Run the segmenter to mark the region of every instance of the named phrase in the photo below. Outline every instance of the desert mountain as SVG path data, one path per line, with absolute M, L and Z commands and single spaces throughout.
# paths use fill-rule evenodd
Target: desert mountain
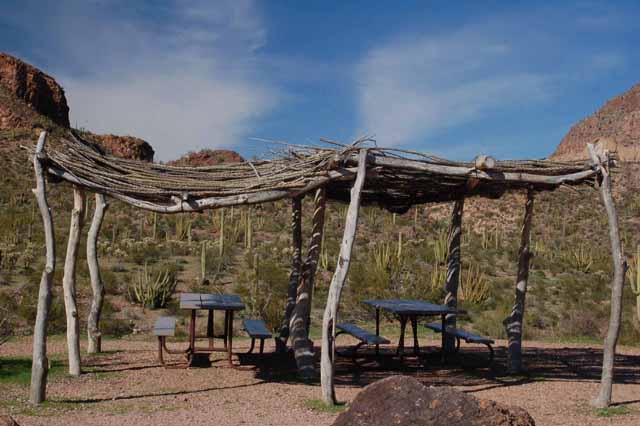
M 574 125 L 563 139 L 550 158 L 554 160 L 571 160 L 588 158 L 586 144 L 592 142 L 599 142 L 612 152 L 616 152 L 621 161 L 640 161 L 640 84 L 637 84 L 628 91 L 610 100 L 594 114 Z
M 13 141 L 28 145 L 33 144 L 39 130 L 44 128 L 52 132 L 53 139 L 62 134 L 69 126 L 69 108 L 63 88 L 50 76 L 19 59 L 4 53 L 0 53 L 0 130 L 8 131 L 9 137 L 0 137 L 5 149 L 9 149 L 8 144 L 3 142 Z M 141 139 L 130 136 L 98 135 L 86 131 L 83 136 L 98 143 L 108 152 L 117 156 L 148 161 L 153 161 L 154 151 L 150 144 Z

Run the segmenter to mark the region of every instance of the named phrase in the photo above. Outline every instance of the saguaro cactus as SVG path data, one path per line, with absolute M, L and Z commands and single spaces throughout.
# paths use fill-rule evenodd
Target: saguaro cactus
M 636 254 L 632 260 L 630 268 L 630 272 L 629 281 L 631 289 L 633 293 L 636 297 L 636 316 L 640 322 L 640 245 L 638 245 L 636 249 Z
M 206 278 L 206 241 L 202 241 L 201 244 L 201 274 L 201 282 L 204 282 Z
M 219 255 L 222 257 L 224 254 L 225 227 L 225 214 L 224 209 L 220 209 L 220 217 L 219 238 Z

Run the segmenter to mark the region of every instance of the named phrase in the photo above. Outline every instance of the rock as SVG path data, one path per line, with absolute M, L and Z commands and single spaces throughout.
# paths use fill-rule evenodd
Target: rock
M 625 93 L 614 98 L 609 101 L 593 115 L 573 126 L 562 140 L 550 159 L 559 161 L 566 160 L 581 160 L 589 158 L 586 148 L 586 143 L 602 143 L 606 149 L 616 153 L 621 161 L 640 161 L 640 83 Z
M 437 425 L 458 426 L 502 425 L 523 426 L 536 425 L 533 419 L 524 409 L 502 405 L 492 401 L 479 399 L 450 387 L 426 387 L 414 378 L 406 376 L 393 376 L 373 383 L 364 388 L 356 397 L 348 410 L 340 414 L 332 426 L 385 426 L 389 425 L 408 426 L 433 426 Z
M 180 166 L 190 166 L 194 167 L 205 166 L 209 166 L 227 163 L 236 163 L 246 161 L 237 152 L 230 150 L 214 150 L 207 149 L 196 152 L 190 152 L 178 159 L 168 162 L 169 165 Z
M 21 99 L 34 110 L 47 117 L 60 126 L 69 127 L 69 109 L 64 91 L 53 78 L 19 59 L 4 53 L 0 53 L 0 85 L 11 95 Z M 4 105 L 0 105 L 0 129 L 9 129 L 20 125 L 19 118 L 6 109 Z
M 19 425 L 12 417 L 8 415 L 3 415 L 5 416 L 0 416 L 0 426 L 19 426 Z
M 97 143 L 109 153 L 115 156 L 122 158 L 141 160 L 145 161 L 152 162 L 155 154 L 154 150 L 150 144 L 142 139 L 131 136 L 119 136 L 110 134 L 100 135 L 90 134 L 87 138 Z

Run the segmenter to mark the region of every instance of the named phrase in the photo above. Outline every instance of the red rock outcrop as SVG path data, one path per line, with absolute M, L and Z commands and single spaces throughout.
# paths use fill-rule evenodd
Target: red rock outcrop
M 533 418 L 522 408 L 507 406 L 488 400 L 482 400 L 451 387 L 426 387 L 414 378 L 407 376 L 393 376 L 370 384 L 361 391 L 350 405 L 349 409 L 338 416 L 332 426 L 385 426 L 389 425 L 406 426 L 437 426 L 441 425 L 456 426 L 536 426 Z
M 593 115 L 574 125 L 563 139 L 550 158 L 554 160 L 580 160 L 589 158 L 585 144 L 600 142 L 606 149 L 617 153 L 618 158 L 622 161 L 640 161 L 640 83 L 625 93 L 612 99 Z
M 191 166 L 195 167 L 216 165 L 226 163 L 236 163 L 246 161 L 237 152 L 230 150 L 214 150 L 206 149 L 196 152 L 190 152 L 178 159 L 168 162 L 169 165 L 182 166 Z
M 109 153 L 117 157 L 140 160 L 145 161 L 152 162 L 154 157 L 154 150 L 150 144 L 142 139 L 130 136 L 119 136 L 110 134 L 100 135 L 91 134 L 89 138 L 97 143 Z
M 58 125 L 69 127 L 69 109 L 64 91 L 53 78 L 34 67 L 14 57 L 4 53 L 0 53 L 0 85 L 11 95 L 21 99 L 37 112 L 49 118 Z M 21 124 L 20 117 L 9 110 L 4 105 L 0 105 L 0 128 L 5 129 L 16 127 Z

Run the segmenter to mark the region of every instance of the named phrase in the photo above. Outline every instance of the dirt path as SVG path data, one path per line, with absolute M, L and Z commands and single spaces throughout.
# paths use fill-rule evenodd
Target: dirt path
M 231 370 L 224 362 L 215 362 L 213 368 L 183 370 L 158 368 L 155 361 L 155 342 L 125 339 L 105 341 L 107 354 L 85 358 L 87 373 L 79 378 L 69 378 L 62 374 L 54 375 L 48 389 L 49 402 L 42 408 L 32 408 L 25 402 L 28 390 L 26 385 L 0 383 L 0 409 L 13 413 L 21 425 L 198 425 L 330 425 L 336 414 L 314 408 L 314 402 L 319 396 L 319 384 L 304 384 L 297 381 L 292 360 L 268 355 L 264 357 L 240 356 L 236 360 L 240 367 Z M 337 369 L 338 397 L 348 402 L 368 383 L 393 374 L 409 374 L 429 385 L 451 385 L 480 397 L 521 406 L 529 411 L 539 425 L 640 425 L 640 349 L 622 349 L 618 358 L 617 383 L 614 390 L 614 399 L 618 405 L 604 415 L 621 412 L 610 417 L 599 415 L 585 404 L 597 390 L 601 352 L 599 348 L 577 345 L 562 345 L 528 342 L 526 352 L 529 369 L 528 376 L 514 378 L 502 374 L 505 360 L 504 342 L 498 342 L 494 370 L 482 366 L 485 353 L 481 348 L 463 347 L 465 356 L 443 367 L 434 352 L 430 352 L 422 362 L 408 357 L 403 364 L 389 356 L 383 362 L 367 361 L 358 369 L 347 359 L 341 360 Z M 27 356 L 30 352 L 30 339 L 21 339 L 1 346 L 1 357 Z M 64 341 L 57 337 L 50 345 L 50 352 L 63 355 Z M 246 340 L 238 340 L 238 351 L 247 346 Z

